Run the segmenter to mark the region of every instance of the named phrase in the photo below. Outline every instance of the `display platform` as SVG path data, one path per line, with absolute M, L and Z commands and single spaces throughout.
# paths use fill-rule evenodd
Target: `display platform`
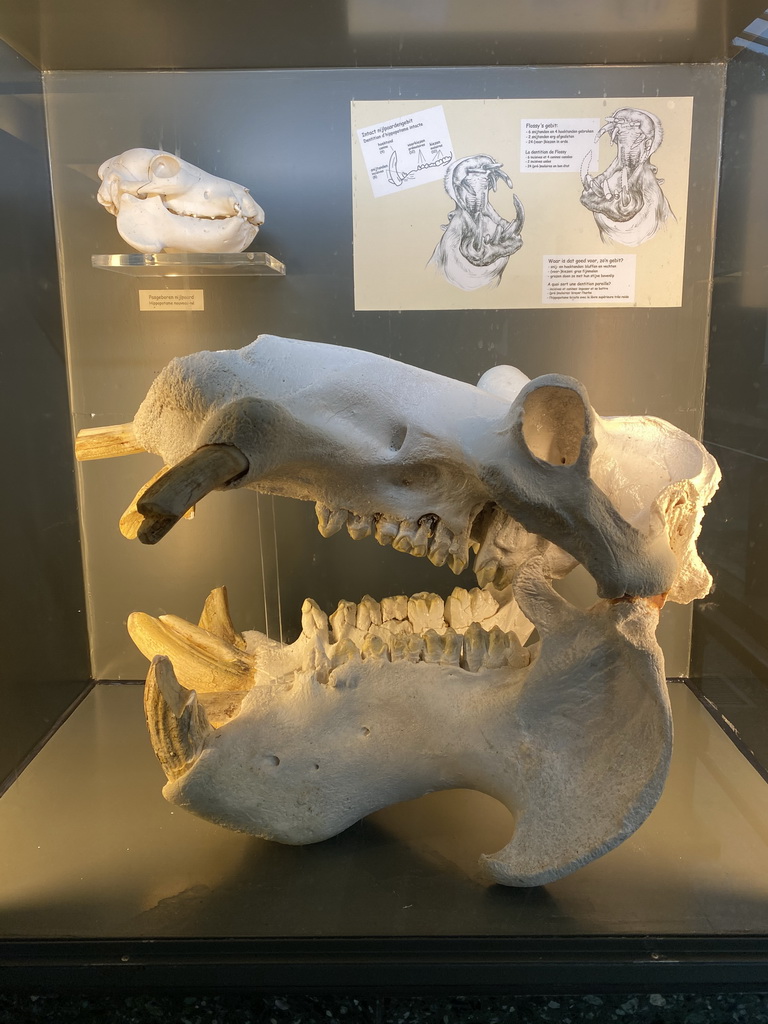
M 476 858 L 506 843 L 513 821 L 502 805 L 469 790 L 438 793 L 373 814 L 337 838 L 309 847 L 286 847 L 220 829 L 167 804 L 160 795 L 164 779 L 145 732 L 140 685 L 97 685 L 0 801 L 0 980 L 21 985 L 47 977 L 55 984 L 180 984 L 199 983 L 276 987 L 330 987 L 340 984 L 436 985 L 576 990 L 610 978 L 610 985 L 652 982 L 656 985 L 764 984 L 768 962 L 768 787 L 684 684 L 672 683 L 676 749 L 666 792 L 648 821 L 623 846 L 568 877 L 541 888 L 517 889 L 490 884 L 480 874 Z

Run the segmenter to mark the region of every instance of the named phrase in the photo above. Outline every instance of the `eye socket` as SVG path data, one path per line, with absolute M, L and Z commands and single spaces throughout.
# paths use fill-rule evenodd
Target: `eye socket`
M 170 154 L 162 154 L 153 158 L 149 166 L 150 173 L 156 177 L 163 178 L 167 178 L 175 176 L 179 171 L 181 165 L 177 158 Z
M 584 435 L 586 431 L 585 408 L 580 395 L 570 388 L 561 386 L 542 386 L 529 394 L 524 402 L 522 429 L 523 438 L 529 450 L 536 458 L 555 466 L 572 465 L 578 460 Z

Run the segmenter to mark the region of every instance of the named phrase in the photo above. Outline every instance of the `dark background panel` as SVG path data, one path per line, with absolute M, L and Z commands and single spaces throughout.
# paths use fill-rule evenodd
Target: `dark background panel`
M 0 43 L 0 76 L 6 85 L 0 100 L 0 306 L 2 313 L 0 340 L 0 434 L 3 438 L 3 480 L 0 512 L 3 552 L 0 561 L 3 591 L 0 637 L 3 665 L 0 675 L 3 733 L 0 745 L 0 784 L 44 737 L 85 686 L 89 676 L 84 600 L 75 495 L 70 422 L 41 84 L 38 71 Z
M 768 766 L 768 556 L 768 286 L 768 200 L 764 186 L 768 149 L 768 56 L 745 51 L 729 63 L 722 151 L 722 171 L 716 234 L 716 247 L 705 415 L 705 441 L 722 466 L 724 479 L 704 522 L 700 549 L 715 578 L 715 592 L 695 609 L 692 668 L 703 693 L 732 722 L 761 764 Z
M 631 3 L 602 0 L 580 3 L 569 0 L 515 0 L 514 4 L 491 0 L 419 0 L 284 0 L 279 6 L 253 0 L 220 0 L 213 8 L 207 0 L 135 0 L 129 5 L 105 5 L 95 0 L 6 0 L 0 26 L 9 42 L 37 65 L 52 70 L 436 66 L 695 63 L 725 60 L 735 52 L 732 39 L 761 12 L 761 0 L 641 0 Z

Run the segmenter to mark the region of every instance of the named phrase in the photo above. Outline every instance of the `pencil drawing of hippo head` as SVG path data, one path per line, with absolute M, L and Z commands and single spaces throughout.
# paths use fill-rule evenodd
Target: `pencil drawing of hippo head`
M 583 191 L 579 201 L 592 212 L 602 238 L 628 246 L 637 246 L 649 240 L 673 214 L 661 187 L 664 179 L 658 179 L 656 167 L 649 161 L 663 141 L 662 123 L 656 115 L 644 110 L 629 107 L 616 110 L 597 133 L 595 141 L 607 133 L 616 149 L 616 153 L 607 169 L 593 177 L 587 170 L 592 153 L 586 155 L 582 168 Z
M 510 221 L 501 216 L 490 202 L 490 191 L 496 191 L 498 182 L 503 181 L 509 189 L 514 188 L 510 177 L 501 169 L 503 165 L 487 155 L 477 155 L 455 161 L 447 169 L 444 180 L 445 190 L 455 204 L 448 216 L 448 222 L 430 260 L 430 264 L 435 266 L 451 284 L 464 290 L 471 290 L 498 285 L 510 257 L 519 250 L 523 243 L 524 209 L 517 195 L 511 194 L 516 216 Z

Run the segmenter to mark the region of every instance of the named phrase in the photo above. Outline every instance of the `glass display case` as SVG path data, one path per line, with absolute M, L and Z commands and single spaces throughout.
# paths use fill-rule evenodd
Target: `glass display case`
M 7 985 L 172 986 L 198 984 L 278 990 L 381 986 L 528 991 L 748 987 L 764 984 L 768 945 L 768 655 L 765 638 L 766 194 L 767 45 L 750 4 L 681 4 L 575 14 L 570 4 L 545 19 L 539 5 L 521 4 L 513 25 L 505 5 L 491 1 L 470 12 L 449 3 L 427 13 L 364 0 L 300 10 L 307 29 L 297 36 L 290 3 L 254 34 L 211 29 L 201 8 L 159 12 L 157 32 L 109 32 L 98 12 L 12 3 L 0 17 L 1 193 L 6 214 L 0 285 L 7 326 L 3 346 L 6 569 L 0 819 L 0 963 Z M 310 595 L 327 614 L 345 600 L 475 588 L 475 575 L 342 535 L 321 538 L 311 502 L 244 490 L 212 493 L 157 546 L 126 539 L 117 528 L 126 505 L 161 465 L 139 446 L 129 458 L 74 463 L 75 434 L 131 420 L 156 376 L 175 357 L 244 347 L 262 334 L 354 348 L 474 385 L 496 364 L 516 365 L 529 379 L 556 372 L 578 379 L 601 416 L 658 416 L 703 442 L 722 467 L 723 481 L 706 514 L 698 547 L 716 585 L 701 602 L 665 605 L 659 627 L 675 733 L 671 769 L 660 801 L 639 829 L 616 848 L 556 881 L 527 887 L 498 886 L 483 872 L 478 859 L 509 841 L 516 819 L 497 799 L 463 786 L 379 809 L 323 843 L 289 846 L 220 828 L 163 800 L 164 775 L 148 739 L 141 697 L 148 664 L 125 628 L 133 611 L 198 620 L 209 593 L 225 583 L 234 627 L 290 644 L 302 633 L 302 603 Z M 248 187 L 267 217 L 246 253 L 132 253 L 96 199 L 103 161 L 134 146 L 161 149 Z M 471 287 L 440 278 L 430 261 L 448 224 L 461 220 L 457 188 L 474 189 L 483 174 L 482 207 L 515 231 L 498 280 Z M 600 218 L 580 195 L 595 192 L 601 209 L 632 189 L 633 167 L 658 198 L 657 224 L 616 239 L 620 216 Z M 580 567 L 557 586 L 567 600 L 584 609 L 595 600 L 595 581 Z M 621 168 L 624 121 L 645 139 L 643 161 Z M 608 167 L 620 168 L 612 195 Z

